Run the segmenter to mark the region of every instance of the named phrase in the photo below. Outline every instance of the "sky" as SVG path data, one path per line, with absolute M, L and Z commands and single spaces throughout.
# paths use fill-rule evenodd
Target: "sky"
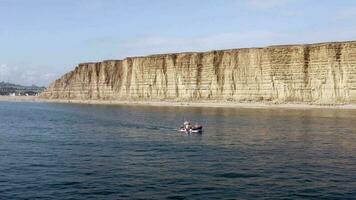
M 0 80 L 25 85 L 35 85 L 47 86 L 53 81 L 65 73 L 75 68 L 78 63 L 114 59 L 124 59 L 125 57 L 164 53 L 188 51 L 207 51 L 215 49 L 223 49 L 249 47 L 258 47 L 272 45 L 356 40 L 356 0 L 0 0 Z

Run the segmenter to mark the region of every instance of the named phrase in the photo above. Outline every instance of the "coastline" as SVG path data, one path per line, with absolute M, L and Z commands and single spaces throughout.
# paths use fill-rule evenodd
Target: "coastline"
M 0 103 L 1 101 L 18 102 L 34 102 L 40 100 L 38 97 L 34 96 L 1 96 L 0 94 Z
M 294 109 L 345 109 L 356 110 L 356 104 L 334 105 L 322 105 L 299 103 L 284 103 L 262 102 L 216 102 L 210 101 L 192 102 L 186 101 L 182 102 L 168 101 L 157 101 L 159 100 L 145 101 L 111 100 L 76 100 L 54 99 L 46 99 L 40 98 L 36 96 L 0 96 L 0 101 L 15 102 L 33 102 L 54 103 L 77 104 L 103 105 L 114 105 L 137 106 L 148 106 L 181 107 L 200 107 L 223 108 L 252 108 L 269 109 L 273 108 Z

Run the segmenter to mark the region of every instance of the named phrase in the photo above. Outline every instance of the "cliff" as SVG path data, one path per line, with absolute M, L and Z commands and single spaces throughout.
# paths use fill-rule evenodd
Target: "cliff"
M 118 100 L 144 100 L 203 101 L 249 101 L 258 102 L 262 101 L 285 102 L 297 102 L 317 104 L 333 104 L 356 103 L 356 41 L 343 42 L 297 45 L 273 46 L 268 47 L 224 50 L 199 53 L 185 53 L 154 55 L 145 57 L 132 57 L 121 60 L 113 60 L 94 63 L 86 63 L 80 64 L 72 71 L 64 75 L 49 86 L 40 96 L 47 99 Z

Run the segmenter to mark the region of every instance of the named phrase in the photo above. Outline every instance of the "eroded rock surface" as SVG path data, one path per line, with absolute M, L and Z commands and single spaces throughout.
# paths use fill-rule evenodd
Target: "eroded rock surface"
M 350 42 L 326 43 L 306 45 L 273 46 L 262 48 L 251 48 L 226 50 L 197 53 L 184 53 L 155 55 L 144 57 L 132 57 L 121 60 L 113 60 L 94 63 L 86 63 L 80 64 L 73 70 L 51 84 L 46 91 L 41 94 L 42 98 L 52 99 L 113 100 L 160 100 L 189 101 L 250 101 L 254 102 L 269 101 L 284 103 L 289 102 L 298 102 L 320 104 L 333 104 L 356 103 L 356 41 Z

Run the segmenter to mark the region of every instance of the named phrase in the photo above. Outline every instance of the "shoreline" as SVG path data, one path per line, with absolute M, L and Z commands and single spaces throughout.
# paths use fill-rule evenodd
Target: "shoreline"
M 32 102 L 53 103 L 76 104 L 101 105 L 114 105 L 137 106 L 148 106 L 181 107 L 199 107 L 222 108 L 252 108 L 269 109 L 273 108 L 294 109 L 343 109 L 356 110 L 356 104 L 334 105 L 320 105 L 300 103 L 284 103 L 262 102 L 218 102 L 208 101 L 194 102 L 184 101 L 180 102 L 170 101 L 160 101 L 156 100 L 148 101 L 139 101 L 117 100 L 76 100 L 54 99 L 43 99 L 36 96 L 0 96 L 0 101 L 15 102 Z

